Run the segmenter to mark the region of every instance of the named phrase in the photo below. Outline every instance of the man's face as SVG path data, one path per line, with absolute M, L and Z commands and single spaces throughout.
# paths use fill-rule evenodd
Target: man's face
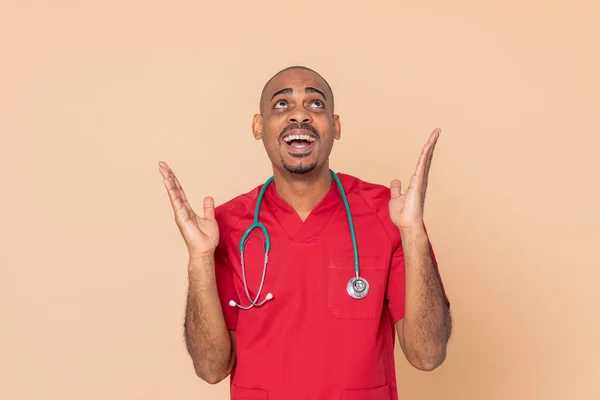
M 333 95 L 324 80 L 318 75 L 311 71 L 300 69 L 292 69 L 281 73 L 271 80 L 265 89 L 261 104 L 261 114 L 255 116 L 253 127 L 255 137 L 262 140 L 268 155 L 274 166 L 298 174 L 305 174 L 327 164 L 334 140 L 340 137 L 339 116 L 333 114 Z

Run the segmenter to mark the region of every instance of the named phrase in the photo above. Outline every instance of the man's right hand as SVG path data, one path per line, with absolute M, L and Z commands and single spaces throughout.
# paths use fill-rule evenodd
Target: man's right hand
M 214 215 L 214 201 L 212 197 L 205 197 L 203 201 L 204 215 L 203 217 L 197 215 L 193 210 L 187 199 L 185 194 L 176 176 L 167 164 L 161 161 L 159 164 L 159 168 L 172 205 L 175 217 L 176 223 L 185 241 L 191 259 L 212 258 L 215 250 L 219 242 L 219 230 L 217 222 Z

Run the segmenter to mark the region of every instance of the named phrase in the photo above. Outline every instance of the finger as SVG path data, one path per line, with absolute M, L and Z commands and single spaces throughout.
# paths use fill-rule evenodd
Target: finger
M 425 165 L 427 160 L 429 147 L 429 143 L 427 143 L 422 149 L 415 171 L 414 175 L 415 175 L 420 178 L 424 175 L 425 171 Z
M 174 175 L 172 170 L 171 169 L 165 162 L 161 161 L 160 163 L 159 161 L 159 170 L 164 179 L 171 179 Z
M 430 137 L 429 142 L 430 146 L 428 150 L 428 153 L 425 166 L 424 179 L 425 186 L 427 185 L 429 173 L 430 170 L 435 149 L 441 130 L 438 128 L 433 131 Z
M 180 194 L 183 200 L 187 200 L 181 184 L 180 183 L 177 177 L 173 174 L 172 176 L 174 183 Z
M 175 212 L 178 212 L 181 207 L 182 209 L 182 203 L 177 190 L 173 181 L 170 177 L 168 177 L 163 179 L 163 181 L 167 190 L 172 206 Z
M 178 190 L 178 192 L 184 206 L 190 211 L 192 210 L 191 206 L 189 203 L 185 193 L 177 177 L 173 175 L 175 185 Z
M 422 150 L 417 166 L 415 174 L 420 177 L 424 176 L 427 172 L 427 163 L 429 162 L 431 153 L 437 140 L 438 134 L 439 129 L 435 129 L 431 134 L 427 143 L 423 146 Z
M 413 176 L 411 178 L 409 186 L 409 189 L 415 189 L 420 181 L 422 181 L 422 177 L 420 177 L 416 174 L 413 174 Z
M 393 180 L 392 180 L 390 184 L 390 188 L 391 198 L 393 199 L 401 196 L 401 183 L 399 180 L 395 179 Z
M 426 166 L 429 167 L 431 163 L 435 149 L 441 130 L 438 128 L 434 130 L 430 136 L 428 143 L 429 146 L 427 160 Z M 428 172 L 428 168 L 427 171 L 425 172 Z
M 169 177 L 173 184 L 173 185 L 178 197 L 182 202 L 184 204 L 186 199 L 182 187 L 173 171 L 169 168 Z
M 210 220 L 214 219 L 214 215 L 215 211 L 214 206 L 214 199 L 209 196 L 204 198 L 203 202 L 204 214 L 204 218 Z
M 194 214 L 181 185 L 174 173 L 166 163 L 162 161 L 159 163 L 161 172 L 164 178 L 164 181 L 168 191 L 174 211 L 181 221 L 186 221 L 191 218 Z
M 170 179 L 164 179 L 165 185 L 167 188 L 173 209 L 177 223 L 181 227 L 181 223 L 184 223 L 191 219 L 192 213 L 189 208 L 185 206 L 180 197 L 179 192 L 176 187 L 173 181 L 169 178 Z
M 193 213 L 188 203 L 180 184 L 172 170 L 168 166 L 165 162 L 159 162 L 160 167 L 159 168 L 163 176 L 163 180 L 168 192 L 169 196 L 176 218 L 176 220 L 184 222 L 190 219 Z
M 160 172 L 163 177 L 164 178 L 168 178 L 170 176 L 168 168 L 164 167 L 165 166 L 160 166 L 159 169 Z
M 162 161 L 160 161 L 159 164 L 159 169 L 164 178 L 165 178 L 170 175 L 171 171 L 172 172 L 170 168 L 166 162 Z
M 160 167 L 159 169 L 161 174 L 163 178 L 163 180 L 166 186 L 169 191 L 172 190 L 176 189 L 175 184 L 172 178 L 172 176 L 169 170 L 168 169 L 164 167 Z

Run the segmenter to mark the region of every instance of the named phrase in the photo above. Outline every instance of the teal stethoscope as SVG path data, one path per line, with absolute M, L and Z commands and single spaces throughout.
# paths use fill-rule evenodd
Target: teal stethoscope
M 255 306 L 261 306 L 269 300 L 273 299 L 272 293 L 268 293 L 262 301 L 258 302 L 264 283 L 266 272 L 266 268 L 268 261 L 268 255 L 270 248 L 270 238 L 265 225 L 259 222 L 259 213 L 262 200 L 265 192 L 269 184 L 273 181 L 274 177 L 272 175 L 262 187 L 257 200 L 254 216 L 254 222 L 245 232 L 240 241 L 240 250 L 242 274 L 242 279 L 247 297 L 250 304 L 247 306 L 238 305 L 233 299 L 228 304 L 233 307 L 237 306 L 245 311 Z M 265 238 L 263 271 L 261 283 L 255 298 L 252 300 L 248 287 L 245 272 L 244 251 L 248 237 L 252 231 L 257 228 L 261 228 Z M 360 276 L 359 262 L 358 257 L 358 251 L 355 232 L 350 208 L 342 185 L 336 174 L 330 170 L 331 174 L 337 185 L 344 203 L 349 225 L 354 252 L 354 267 L 356 275 L 351 278 L 346 285 L 346 289 L 349 295 L 355 299 L 362 299 L 369 293 L 369 285 L 366 279 Z

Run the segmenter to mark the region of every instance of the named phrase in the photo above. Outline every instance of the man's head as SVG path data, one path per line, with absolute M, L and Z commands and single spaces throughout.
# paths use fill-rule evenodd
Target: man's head
M 256 139 L 262 139 L 268 155 L 275 168 L 282 169 L 295 174 L 306 174 L 316 169 L 328 166 L 328 159 L 335 139 L 339 139 L 341 133 L 339 116 L 334 114 L 334 104 L 333 93 L 328 83 L 317 72 L 305 67 L 293 66 L 279 72 L 269 80 L 263 89 L 260 100 L 260 114 L 255 114 L 253 122 L 253 133 Z

